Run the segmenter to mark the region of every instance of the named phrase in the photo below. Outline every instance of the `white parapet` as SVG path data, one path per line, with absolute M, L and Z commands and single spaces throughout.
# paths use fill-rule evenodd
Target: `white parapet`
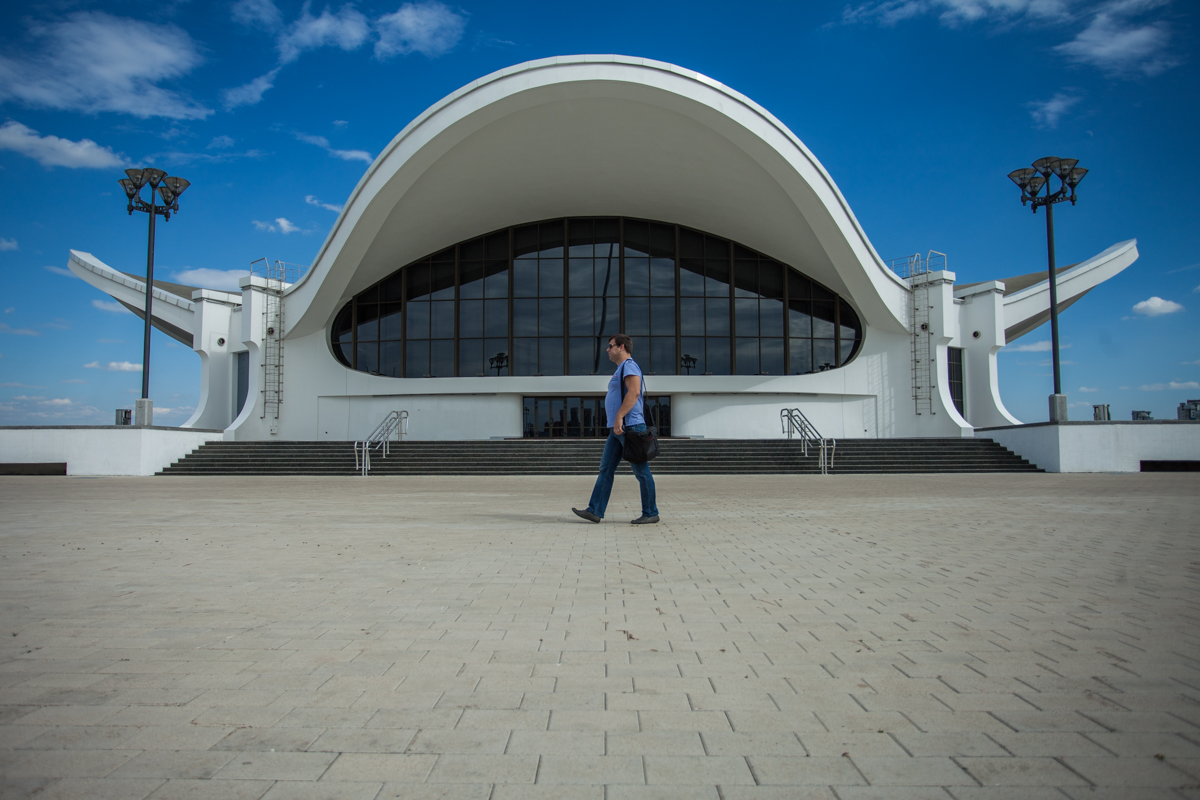
M 1066 473 L 1140 472 L 1140 461 L 1200 461 L 1200 424 L 1186 421 L 1165 420 L 1161 421 L 1132 421 L 1041 423 L 993 428 L 976 429 L 976 437 L 992 439 L 1046 471 Z
M 55 426 L 51 427 L 0 427 L 0 463 L 21 464 L 66 463 L 68 476 L 151 476 L 208 441 L 221 440 L 223 432 L 219 430 L 117 426 Z

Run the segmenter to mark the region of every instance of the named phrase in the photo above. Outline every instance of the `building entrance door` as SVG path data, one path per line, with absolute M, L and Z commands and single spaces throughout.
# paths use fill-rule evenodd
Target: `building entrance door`
M 527 438 L 602 438 L 608 435 L 609 424 L 604 404 L 604 396 L 553 397 L 525 397 L 523 404 L 523 436 Z M 670 396 L 646 396 L 644 407 L 650 423 L 658 427 L 660 437 L 670 436 Z

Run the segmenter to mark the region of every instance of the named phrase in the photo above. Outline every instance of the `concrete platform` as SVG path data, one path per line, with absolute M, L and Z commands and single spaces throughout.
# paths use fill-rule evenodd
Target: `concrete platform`
M 1180 798 L 1200 796 L 1200 477 L 1193 474 L 1063 475 L 661 477 L 662 525 L 636 528 L 637 482 L 619 477 L 608 522 L 588 526 L 569 513 L 590 491 L 590 478 L 0 478 L 0 797 L 75 798 L 723 798 L 940 798 Z

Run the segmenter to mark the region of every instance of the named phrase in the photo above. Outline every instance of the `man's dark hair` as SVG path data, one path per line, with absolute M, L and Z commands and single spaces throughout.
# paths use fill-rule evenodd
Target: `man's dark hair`
M 627 334 L 619 333 L 610 337 L 609 338 L 611 343 L 615 344 L 616 346 L 624 348 L 626 352 L 632 355 L 632 347 L 633 341 Z

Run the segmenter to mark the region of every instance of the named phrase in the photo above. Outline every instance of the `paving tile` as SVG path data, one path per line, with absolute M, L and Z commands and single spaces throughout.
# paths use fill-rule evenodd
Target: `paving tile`
M 154 779 L 109 778 L 69 778 L 58 781 L 32 796 L 49 800 L 77 800 L 82 797 L 91 800 L 141 800 L 151 794 L 165 782 Z
M 755 780 L 744 757 L 735 756 L 644 756 L 646 784 L 671 785 L 725 785 L 754 784 Z
M 104 777 L 136 755 L 137 751 L 73 750 L 52 750 L 48 751 L 26 751 L 15 753 L 12 760 L 0 767 L 0 771 L 8 778 L 81 778 Z
M 853 763 L 871 784 L 891 787 L 976 785 L 976 781 L 949 757 L 853 757 Z
M 639 755 L 617 755 L 595 756 L 573 755 L 543 755 L 537 770 L 537 784 L 577 784 L 590 785 L 645 784 L 642 759 Z
M 536 776 L 539 758 L 535 756 L 519 755 L 472 755 L 450 754 L 438 756 L 436 764 L 426 780 L 432 783 L 504 783 L 533 784 Z
M 706 755 L 703 743 L 698 732 L 692 731 L 652 731 L 648 732 L 615 732 L 606 734 L 607 755 L 675 755 L 702 756 Z
M 169 780 L 160 785 L 150 796 L 150 800 L 259 800 L 273 785 L 273 781 L 231 780 Z
M 320 734 L 318 738 L 304 749 L 311 752 L 372 753 L 403 753 L 416 735 L 416 730 L 386 729 L 363 729 L 331 728 Z
M 378 782 L 314 782 L 281 780 L 275 782 L 269 791 L 263 796 L 263 800 L 375 800 L 384 784 Z
M 983 786 L 1071 786 L 1085 785 L 1089 783 L 1056 759 L 1048 757 L 1034 758 L 1005 758 L 963 757 L 955 760 Z
M 234 730 L 209 748 L 218 751 L 249 751 L 272 752 L 305 751 L 323 734 L 323 729 L 287 728 L 245 728 Z
M 238 754 L 213 776 L 225 780 L 318 780 L 337 756 L 327 753 L 272 752 L 243 752 Z
M 707 731 L 702 734 L 704 753 L 711 756 L 742 756 L 757 755 L 780 756 L 790 755 L 802 757 L 807 755 L 805 748 L 793 733 L 769 731 L 736 732 L 728 731 Z
M 865 781 L 848 758 L 813 757 L 799 758 L 755 755 L 749 758 L 755 780 L 759 785 L 789 785 L 793 786 L 830 785 L 842 786 L 865 785 Z
M 419 731 L 404 752 L 437 754 L 446 753 L 504 754 L 511 732 L 502 730 L 485 730 L 459 729 L 455 730 L 431 729 Z
M 1198 779 L 1192 776 L 1200 770 L 1194 770 L 1192 775 L 1167 760 L 1159 760 L 1152 757 L 1105 758 L 1067 757 L 1062 762 L 1095 785 L 1110 787 L 1178 787 L 1197 783 Z

